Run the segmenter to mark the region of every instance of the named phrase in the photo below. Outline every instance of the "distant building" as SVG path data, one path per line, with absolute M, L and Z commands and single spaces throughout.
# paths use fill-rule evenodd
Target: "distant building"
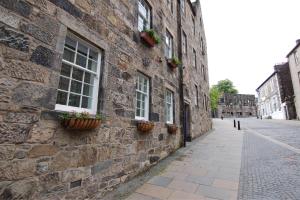
M 300 118 L 300 62 L 299 56 L 300 58 L 300 40 L 297 40 L 297 43 L 295 47 L 291 50 L 287 56 L 289 64 L 290 73 L 292 81 L 294 92 L 294 102 L 296 109 L 297 117 L 298 121 Z
M 279 64 L 274 66 L 274 71 L 256 90 L 258 94 L 258 115 L 263 118 L 282 119 L 294 119 L 296 116 L 295 109 L 293 101 L 294 92 L 290 74 L 289 65 L 288 63 Z
M 226 118 L 231 117 L 249 117 L 256 116 L 257 114 L 256 102 L 255 95 L 239 94 L 230 94 L 224 93 L 220 98 L 216 117 L 220 117 L 222 116 Z

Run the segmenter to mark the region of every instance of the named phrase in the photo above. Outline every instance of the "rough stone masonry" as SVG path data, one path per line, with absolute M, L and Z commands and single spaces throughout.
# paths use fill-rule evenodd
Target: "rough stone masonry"
M 167 5 L 167 1 L 111 0 L 96 1 L 90 0 L 0 0 L 0 199 L 100 199 L 104 195 L 161 160 L 180 147 L 183 139 L 183 130 L 188 132 L 190 138 L 194 138 L 208 131 L 211 127 L 210 111 L 208 89 L 209 91 L 206 47 L 204 30 L 199 0 L 193 4 L 189 1 L 171 1 L 171 5 Z M 101 50 L 101 56 L 99 82 L 96 99 L 97 111 L 105 115 L 106 119 L 99 128 L 90 131 L 66 130 L 60 123 L 58 116 L 61 112 L 56 109 L 58 92 L 62 70 L 65 41 L 68 34 L 72 34 L 89 45 Z M 135 114 L 136 106 L 136 77 L 139 72 L 150 78 L 149 120 L 154 122 L 154 128 L 149 134 L 137 131 Z M 146 2 L 151 9 L 151 26 L 158 34 L 163 42 L 152 48 L 145 46 L 140 38 L 138 27 L 139 2 Z M 173 121 L 178 127 L 177 134 L 169 134 L 166 127 L 165 100 L 166 89 L 173 91 Z M 172 35 L 174 55 L 180 58 L 182 65 L 174 70 L 169 69 L 165 56 L 165 42 L 166 29 Z M 186 47 L 183 53 L 183 40 L 185 40 Z M 185 130 L 182 129 L 184 122 L 180 119 L 185 119 Z M 181 90 L 185 96 L 180 98 Z

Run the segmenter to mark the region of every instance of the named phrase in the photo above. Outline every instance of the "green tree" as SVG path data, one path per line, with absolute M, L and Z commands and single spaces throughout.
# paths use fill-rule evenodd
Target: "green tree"
M 238 92 L 238 90 L 234 88 L 236 87 L 234 86 L 232 81 L 228 79 L 224 79 L 226 80 L 220 80 L 216 86 L 218 89 L 219 93 L 224 93 L 237 94 Z
M 210 89 L 210 97 L 211 105 L 211 109 L 213 112 L 217 110 L 218 106 L 220 93 L 219 92 L 217 85 L 213 85 Z

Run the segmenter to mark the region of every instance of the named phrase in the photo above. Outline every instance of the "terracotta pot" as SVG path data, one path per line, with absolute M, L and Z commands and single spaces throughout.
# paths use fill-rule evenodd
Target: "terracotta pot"
M 174 63 L 172 59 L 168 59 L 167 62 L 169 67 L 173 70 L 177 68 L 178 67 L 176 63 Z
M 174 124 L 167 124 L 167 127 L 168 133 L 173 134 L 175 134 L 177 131 L 178 127 Z
M 145 43 L 150 47 L 154 47 L 156 43 L 155 39 L 148 34 L 148 33 L 144 31 L 140 33 L 140 36 Z
M 142 132 L 147 132 L 151 131 L 154 127 L 154 123 L 153 122 L 145 121 L 138 121 L 137 124 L 137 129 Z
M 83 130 L 93 129 L 98 127 L 101 124 L 101 120 L 99 119 L 77 119 L 73 118 L 71 119 L 63 120 L 62 123 L 63 126 L 68 129 Z

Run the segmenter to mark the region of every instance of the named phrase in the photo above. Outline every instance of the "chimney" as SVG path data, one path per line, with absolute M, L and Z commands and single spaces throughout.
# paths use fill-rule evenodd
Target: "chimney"
M 299 44 L 300 43 L 300 39 L 297 39 L 296 42 L 296 44 Z

